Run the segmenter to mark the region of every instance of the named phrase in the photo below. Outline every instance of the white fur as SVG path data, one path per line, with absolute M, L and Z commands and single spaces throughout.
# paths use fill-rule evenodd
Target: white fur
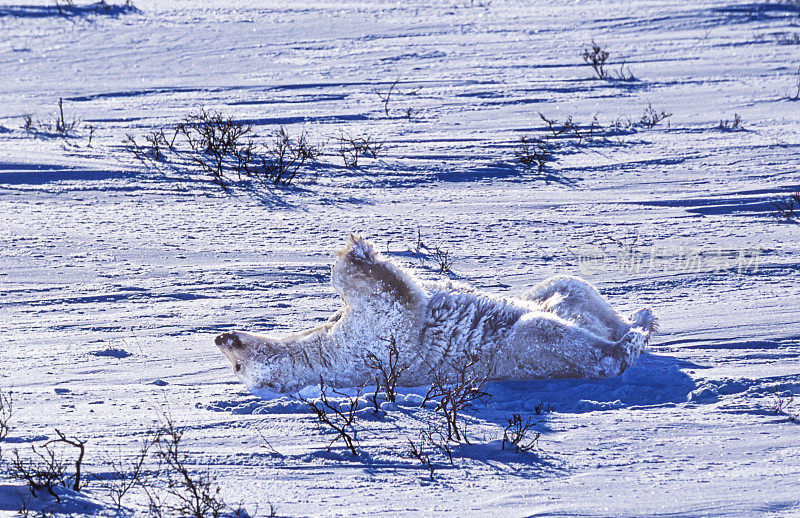
M 629 319 L 619 315 L 591 285 L 576 277 L 558 276 L 547 279 L 521 298 L 503 299 L 483 294 L 466 285 L 447 282 L 423 283 L 410 272 L 382 257 L 362 238 L 351 236 L 348 246 L 338 254 L 332 269 L 332 284 L 344 301 L 344 307 L 324 325 L 279 339 L 237 331 L 218 335 L 216 343 L 233 364 L 237 374 L 248 386 L 290 391 L 318 382 L 320 376 L 333 385 L 354 386 L 374 381 L 374 373 L 365 366 L 364 357 L 370 352 L 381 358 L 387 357 L 387 339 L 394 339 L 399 350 L 401 363 L 409 365 L 399 380 L 400 385 L 413 386 L 429 383 L 433 372 L 472 356 L 478 357 L 491 379 L 518 379 L 578 377 L 601 378 L 619 375 L 637 359 L 655 326 L 655 319 L 649 309 L 639 310 Z

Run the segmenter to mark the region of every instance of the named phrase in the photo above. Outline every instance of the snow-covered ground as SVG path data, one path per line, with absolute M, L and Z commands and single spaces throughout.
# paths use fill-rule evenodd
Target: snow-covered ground
M 776 397 L 800 394 L 800 227 L 775 221 L 769 203 L 794 191 L 800 182 L 800 101 L 789 100 L 798 92 L 800 13 L 789 1 L 465 1 L 423 2 L 135 1 L 136 9 L 99 12 L 76 0 L 76 9 L 61 16 L 50 1 L 0 3 L 0 317 L 7 335 L 0 349 L 0 388 L 13 393 L 14 413 L 2 457 L 54 436 L 54 428 L 87 441 L 86 468 L 102 477 L 108 455 L 132 459 L 141 439 L 166 409 L 181 428 L 194 463 L 218 476 L 225 500 L 264 514 L 272 502 L 280 515 L 629 516 L 800 515 L 800 428 L 786 414 L 772 411 Z M 454 465 L 437 457 L 434 482 L 416 460 L 405 458 L 408 441 L 432 414 L 413 405 L 422 389 L 403 390 L 400 404 L 382 420 L 361 412 L 361 456 L 355 460 L 338 442 L 330 453 L 311 413 L 295 401 L 249 394 L 213 343 L 216 333 L 233 328 L 279 334 L 321 323 L 339 304 L 328 278 L 331 259 L 350 231 L 362 232 L 396 260 L 434 279 L 437 265 L 408 252 L 419 231 L 426 243 L 450 251 L 455 277 L 497 294 L 517 294 L 555 272 L 583 275 L 624 312 L 650 304 L 662 326 L 648 352 L 621 377 L 602 381 L 571 380 L 492 383 L 493 400 L 476 414 L 472 445 L 455 447 Z M 329 145 L 319 165 L 303 173 L 292 187 L 265 191 L 239 187 L 231 194 L 180 167 L 146 167 L 124 148 L 123 139 L 174 125 L 201 106 L 251 123 L 262 138 L 282 125 Z M 519 139 L 549 134 L 539 114 L 588 126 L 595 116 L 608 134 L 592 143 L 563 143 L 543 178 L 514 163 Z M 510 454 L 499 449 L 506 417 L 514 413 L 537 418 L 542 434 L 536 454 Z M 331 140 L 343 132 L 384 142 L 383 154 L 345 170 Z M 637 80 L 598 80 L 580 56 L 593 40 L 610 51 L 614 75 L 622 64 Z M 115 514 L 98 482 L 56 510 Z M 66 118 L 80 121 L 70 138 L 23 129 L 25 113 L 37 124 L 54 120 L 61 97 Z M 0 474 L 0 514 L 20 509 L 21 483 Z M 673 115 L 651 129 L 636 125 L 648 106 Z M 741 115 L 743 130 L 722 131 L 719 123 Z M 140 493 L 125 504 L 131 512 L 146 512 Z M 534 408 L 544 401 L 556 410 L 536 417 Z M 386 115 L 381 98 L 397 79 Z

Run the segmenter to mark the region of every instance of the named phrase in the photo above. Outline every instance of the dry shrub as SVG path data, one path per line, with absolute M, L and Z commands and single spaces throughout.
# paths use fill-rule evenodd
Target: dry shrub
M 318 401 L 312 401 L 297 394 L 296 398 L 307 405 L 315 415 L 320 425 L 324 426 L 332 430 L 336 434 L 328 445 L 328 451 L 334 443 L 341 439 L 354 457 L 359 455 L 357 449 L 358 444 L 357 431 L 355 423 L 359 406 L 359 400 L 363 387 L 359 389 L 355 397 L 348 396 L 332 387 L 328 387 L 320 375 L 319 386 L 321 395 Z M 334 395 L 347 398 L 347 403 L 343 404 L 332 402 L 329 398 L 327 392 L 329 388 Z
M 789 221 L 796 221 L 800 220 L 800 191 L 791 194 L 787 199 L 772 202 L 772 206 L 774 207 L 773 216 L 780 220 Z
M 540 432 L 533 432 L 532 428 L 536 423 L 530 418 L 523 420 L 520 414 L 514 414 L 506 419 L 508 424 L 504 430 L 504 436 L 502 442 L 502 449 L 505 449 L 507 445 L 514 448 L 515 452 L 528 452 L 536 448 L 540 436 Z
M 592 67 L 593 71 L 599 79 L 605 79 L 607 75 L 605 68 L 606 63 L 610 55 L 608 51 L 604 50 L 601 46 L 592 41 L 591 45 L 591 49 L 584 49 L 582 56 L 585 62 Z
M 435 410 L 445 419 L 445 437 L 446 441 L 464 442 L 469 444 L 468 429 L 469 420 L 466 418 L 474 413 L 476 403 L 487 404 L 490 400 L 492 395 L 485 391 L 485 385 L 488 375 L 485 365 L 477 355 L 469 355 L 462 359 L 451 362 L 434 373 L 434 381 L 424 401 L 433 398 L 440 398 Z
M 159 463 L 158 477 L 154 480 L 146 482 L 143 486 L 149 498 L 151 513 L 157 516 L 191 516 L 197 518 L 211 517 L 216 518 L 228 507 L 220 495 L 220 487 L 215 477 L 207 471 L 199 473 L 192 471 L 189 466 L 193 464 L 188 454 L 183 451 L 183 431 L 178 428 L 169 416 L 165 414 L 164 422 L 152 441 L 154 454 Z
M 377 394 L 380 389 L 383 389 L 387 401 L 393 404 L 396 400 L 396 388 L 399 378 L 405 370 L 409 369 L 409 364 L 405 363 L 400 363 L 399 352 L 396 340 L 394 336 L 380 339 L 387 343 L 387 353 L 385 358 L 380 358 L 372 352 L 368 353 L 364 359 L 365 365 L 376 372 L 376 392 L 373 398 L 377 411 Z
M 11 462 L 9 473 L 11 477 L 25 482 L 34 498 L 37 491 L 45 491 L 55 498 L 57 502 L 61 501 L 59 496 L 55 491 L 56 486 L 68 487 L 77 492 L 82 488 L 82 463 L 85 452 L 85 442 L 76 438 L 69 439 L 60 431 L 56 429 L 57 438 L 46 442 L 38 448 L 31 444 L 32 456 L 25 458 L 21 457 L 18 450 L 14 452 L 14 458 Z M 73 461 L 75 469 L 70 473 L 70 460 L 63 457 L 63 453 L 57 445 L 66 445 L 77 449 L 77 455 Z

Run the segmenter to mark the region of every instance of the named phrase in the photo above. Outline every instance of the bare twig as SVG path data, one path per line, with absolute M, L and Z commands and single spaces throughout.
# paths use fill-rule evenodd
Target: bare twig
M 108 457 L 105 463 L 111 470 L 113 477 L 103 483 L 118 511 L 122 509 L 122 500 L 134 487 L 143 485 L 144 465 L 151 449 L 160 440 L 156 432 L 143 440 L 139 452 L 134 459 L 132 464 L 128 467 L 124 466 L 122 462 Z
M 390 87 L 385 95 L 377 92 L 383 103 L 385 115 L 388 117 L 389 115 L 389 103 L 391 98 L 392 92 L 395 88 L 399 82 L 398 78 Z
M 483 388 L 488 377 L 485 366 L 477 355 L 469 355 L 460 360 L 449 363 L 446 369 L 437 370 L 434 376 L 432 397 L 440 396 L 436 410 L 446 419 L 446 440 L 469 443 L 469 438 L 467 432 L 468 421 L 462 415 L 473 411 L 475 403 L 488 403 L 492 396 Z
M 396 388 L 398 380 L 402 373 L 410 367 L 409 363 L 399 363 L 399 350 L 397 346 L 397 341 L 393 335 L 387 338 L 383 337 L 379 338 L 388 344 L 387 351 L 387 358 L 383 359 L 371 352 L 368 353 L 364 359 L 365 365 L 371 369 L 377 371 L 376 386 L 376 395 L 379 388 L 383 388 L 388 402 L 393 403 L 396 401 Z M 377 411 L 377 396 L 373 398 Z
M 504 430 L 504 436 L 502 442 L 502 449 L 505 449 L 506 445 L 513 447 L 516 452 L 528 452 L 536 448 L 540 436 L 540 432 L 534 432 L 531 438 L 529 435 L 532 428 L 535 424 L 529 417 L 524 422 L 519 414 L 515 414 L 507 418 L 508 425 Z
M 318 402 L 307 399 L 298 394 L 296 398 L 307 405 L 316 416 L 319 423 L 324 425 L 336 432 L 336 436 L 328 443 L 328 450 L 337 441 L 341 439 L 354 456 L 358 456 L 357 445 L 358 447 L 357 430 L 354 424 L 359 406 L 359 400 L 363 387 L 359 388 L 355 397 L 349 397 L 331 387 L 331 392 L 338 396 L 347 397 L 347 410 L 343 410 L 343 405 L 331 402 L 327 394 L 327 388 L 321 375 L 319 385 L 321 394 Z
M 591 50 L 585 48 L 582 56 L 585 62 L 590 65 L 599 79 L 604 79 L 606 76 L 605 66 L 610 54 L 593 41 L 591 42 Z
M 791 194 L 787 199 L 772 202 L 772 206 L 774 207 L 773 216 L 779 219 L 785 220 L 787 221 L 800 220 L 800 191 Z
M 653 108 L 651 103 L 648 103 L 648 107 L 645 111 L 641 118 L 639 123 L 646 128 L 651 129 L 662 121 L 672 116 L 672 113 L 664 111 L 658 112 Z
M 429 454 L 425 450 L 425 446 L 426 440 L 424 434 L 421 434 L 419 440 L 419 444 L 416 444 L 411 438 L 407 438 L 410 448 L 409 453 L 410 457 L 415 458 L 428 469 L 430 481 L 434 481 L 434 476 L 435 468 Z

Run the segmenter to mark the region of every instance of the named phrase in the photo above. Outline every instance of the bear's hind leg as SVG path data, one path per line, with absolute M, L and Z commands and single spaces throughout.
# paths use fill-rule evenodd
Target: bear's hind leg
M 544 280 L 525 295 L 523 299 L 535 302 L 541 306 L 541 310 L 549 312 L 574 323 L 610 341 L 615 342 L 622 338 L 630 328 L 630 323 L 615 311 L 605 298 L 589 283 L 577 277 L 565 275 L 558 275 Z

